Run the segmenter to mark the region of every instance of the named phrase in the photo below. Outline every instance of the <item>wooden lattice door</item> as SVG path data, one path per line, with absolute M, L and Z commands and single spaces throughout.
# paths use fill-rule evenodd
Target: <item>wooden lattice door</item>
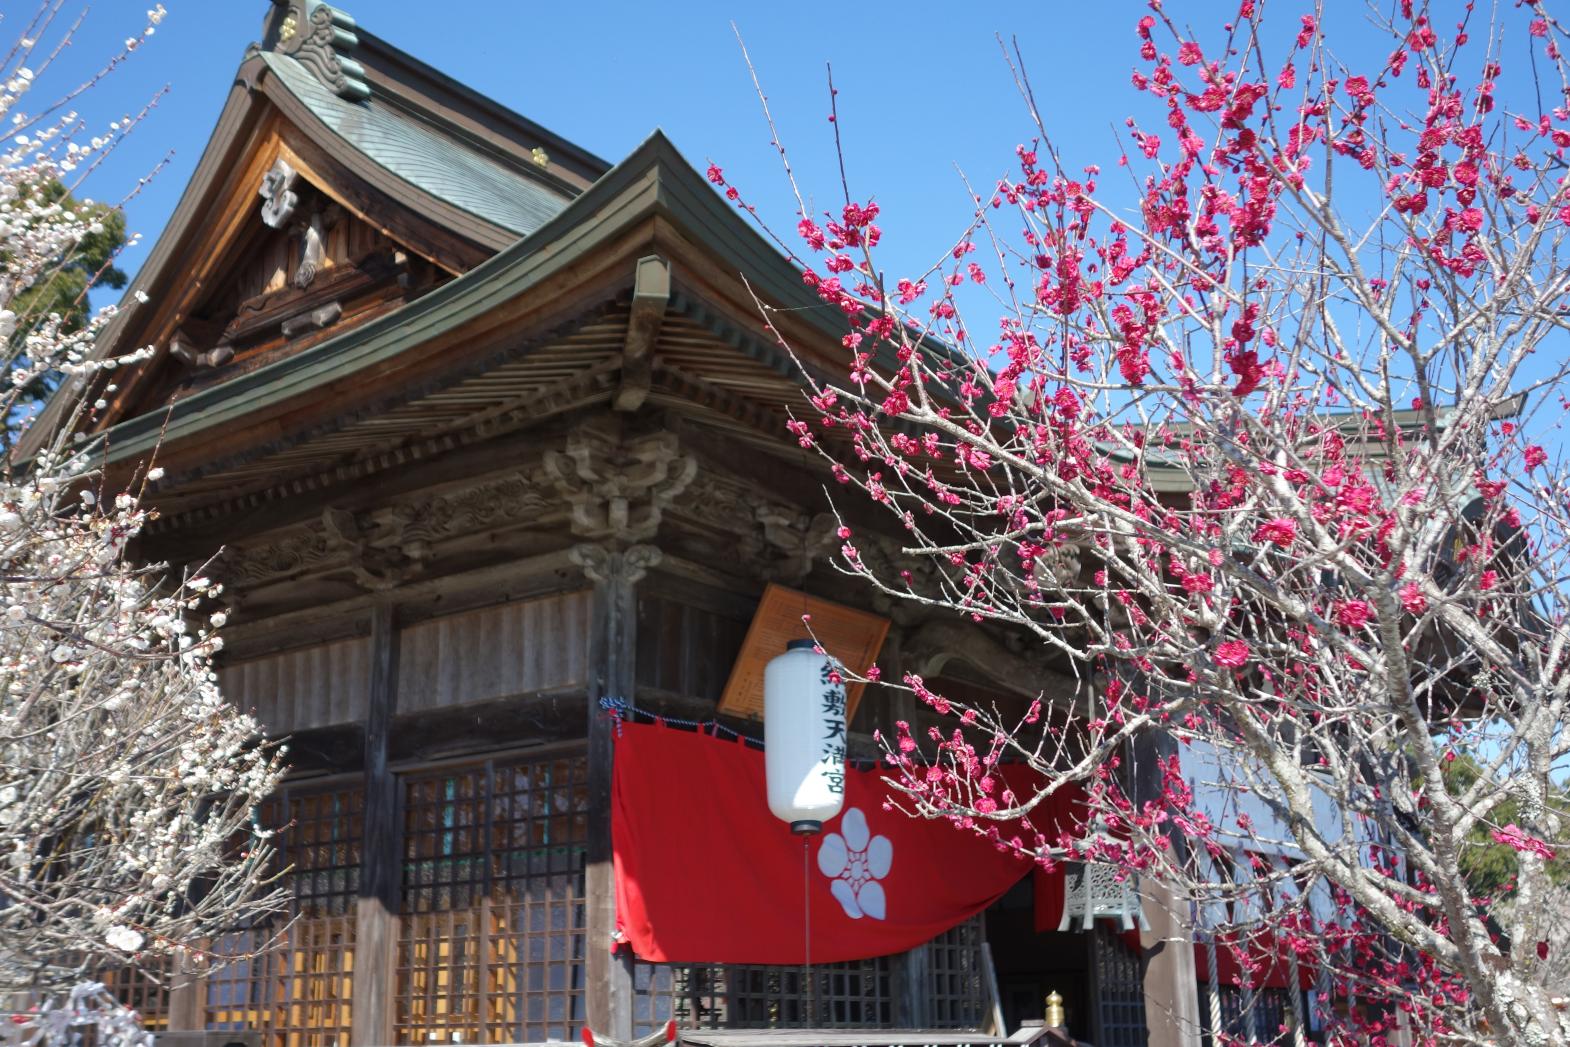
M 1145 1010 L 1141 958 L 1116 934 L 1103 923 L 1099 923 L 1089 936 L 1093 1030 L 1092 1041 L 1099 1047 L 1147 1047 L 1148 1028 Z

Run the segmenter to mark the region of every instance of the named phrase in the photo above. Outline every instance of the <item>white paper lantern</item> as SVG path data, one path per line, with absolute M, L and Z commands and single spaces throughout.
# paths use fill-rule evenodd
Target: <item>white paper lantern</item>
M 764 672 L 765 748 L 768 801 L 772 814 L 790 824 L 792 832 L 807 834 L 819 832 L 823 823 L 839 814 L 844 804 L 846 732 L 846 693 L 843 679 L 832 679 L 834 663 L 828 656 L 815 650 L 813 640 L 790 640 L 786 652 L 769 661 Z

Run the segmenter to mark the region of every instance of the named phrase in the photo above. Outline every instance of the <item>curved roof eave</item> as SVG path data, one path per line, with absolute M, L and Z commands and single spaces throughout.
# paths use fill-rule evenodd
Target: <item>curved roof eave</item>
M 794 267 L 724 202 L 658 130 L 626 158 L 542 226 L 471 270 L 410 304 L 292 356 L 194 394 L 176 403 L 168 412 L 156 411 L 119 423 L 101 434 L 109 464 L 143 459 L 160 446 L 173 447 L 220 427 L 258 423 L 327 382 L 373 372 L 404 352 L 508 303 L 646 216 L 657 212 L 675 223 L 737 270 L 766 298 L 804 317 L 837 342 L 843 331 L 830 311 L 802 282 Z M 793 367 L 788 357 L 773 346 L 754 345 L 751 352 L 780 357 L 770 362 L 776 369 Z
M 535 219 L 502 223 L 483 217 L 484 203 L 478 200 L 450 201 L 361 150 L 355 142 L 336 131 L 291 80 L 308 80 L 309 76 L 292 77 L 278 68 L 295 60 L 253 49 L 239 66 L 227 98 L 196 167 L 164 229 L 120 299 L 120 309 L 94 341 L 94 360 L 123 352 L 128 338 L 138 338 L 147 311 L 136 307 L 139 295 L 160 301 L 176 278 L 188 241 L 207 216 L 213 187 L 238 163 L 268 106 L 278 111 L 305 136 L 366 180 L 385 183 L 397 196 L 491 254 L 518 241 L 566 206 L 569 192 L 536 182 L 541 196 L 555 195 L 536 209 Z M 82 390 L 79 383 L 65 383 L 53 395 L 17 446 L 16 457 L 23 461 L 38 451 L 47 437 L 66 421 L 66 410 Z M 504 165 L 472 148 L 453 144 L 471 155 L 471 168 L 489 175 L 497 196 L 511 188 L 502 184 L 509 174 Z M 438 136 L 422 129 L 412 131 L 440 142 Z M 528 182 L 522 175 L 512 175 L 511 182 Z
M 122 295 L 117 313 L 96 337 L 91 357 L 98 360 L 114 354 L 127 329 L 142 319 L 134 304 L 142 294 L 153 298 L 199 216 L 205 213 L 209 186 L 235 162 L 235 154 L 241 150 L 261 106 L 254 90 L 256 75 L 263 67 L 258 57 L 251 56 L 238 67 L 230 92 L 193 174 L 162 233 Z M 80 380 L 61 384 L 19 442 L 16 453 L 21 460 L 37 452 L 48 435 L 64 422 L 64 413 L 80 388 Z

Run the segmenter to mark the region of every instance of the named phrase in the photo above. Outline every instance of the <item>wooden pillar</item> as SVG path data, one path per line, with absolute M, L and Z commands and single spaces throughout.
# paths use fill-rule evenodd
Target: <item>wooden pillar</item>
M 1142 976 L 1149 1047 L 1200 1047 L 1199 1000 L 1191 921 L 1168 890 L 1146 877 L 1140 880 L 1142 908 L 1151 929 L 1140 934 L 1143 955 Z M 1136 743 L 1133 764 L 1133 799 L 1137 805 L 1159 796 L 1162 787 L 1157 759 L 1168 756 L 1176 749 L 1170 735 L 1149 734 Z M 1174 835 L 1171 846 L 1178 849 L 1180 859 L 1186 847 L 1185 839 Z
M 633 976 L 631 952 L 625 948 L 612 952 L 616 927 L 611 831 L 611 802 L 615 722 L 601 707 L 601 698 L 632 699 L 635 688 L 634 661 L 636 646 L 636 583 L 660 560 L 660 551 L 652 546 L 636 545 L 624 550 L 593 544 L 575 546 L 571 555 L 594 585 L 590 645 L 591 673 L 587 694 L 588 774 L 590 811 L 585 883 L 587 919 L 586 986 L 586 1017 L 588 1026 L 601 1036 L 622 1041 L 633 1037 Z
M 179 1031 L 201 1031 L 205 1029 L 205 1010 L 204 1006 L 205 982 L 195 971 L 195 964 L 191 962 L 184 950 L 179 950 L 172 959 L 168 1011 L 168 1030 L 172 1032 Z
M 350 1047 L 383 1047 L 394 1043 L 394 1010 L 401 870 L 396 779 L 388 767 L 388 742 L 396 707 L 398 652 L 398 632 L 393 606 L 384 600 L 372 608 L 370 646 L 370 692 L 364 731 L 364 795 L 360 887 L 357 900 Z
M 909 1029 L 927 1028 L 932 1021 L 926 988 L 930 954 L 929 946 L 923 943 L 894 958 L 893 971 L 896 991 L 894 1021 L 895 1027 Z
M 1151 929 L 1140 934 L 1145 960 L 1143 976 L 1146 1014 L 1149 1031 L 1148 1047 L 1197 1047 L 1201 1043 L 1198 988 L 1191 929 L 1181 914 L 1173 913 L 1170 893 L 1152 881 L 1141 880 L 1142 906 Z

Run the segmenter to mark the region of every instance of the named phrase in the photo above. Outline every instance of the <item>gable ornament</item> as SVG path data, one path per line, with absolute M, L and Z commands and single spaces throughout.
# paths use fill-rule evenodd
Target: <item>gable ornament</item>
M 273 229 L 282 229 L 289 223 L 298 204 L 299 198 L 293 187 L 298 179 L 298 173 L 286 160 L 279 158 L 264 177 L 258 193 L 264 200 L 260 213 L 264 224 Z
M 291 57 L 325 86 L 340 97 L 355 102 L 366 100 L 371 94 L 364 67 L 350 56 L 360 42 L 355 32 L 356 22 L 348 13 L 319 0 L 274 0 L 275 9 L 269 19 L 266 47 L 274 52 Z
M 291 278 L 292 286 L 302 290 L 310 286 L 324 266 L 326 258 L 326 238 L 328 232 L 341 216 L 341 210 L 335 203 L 324 207 L 319 202 L 308 218 L 298 217 L 301 191 L 299 172 L 280 156 L 263 178 L 257 194 L 264 200 L 259 212 L 264 224 L 275 230 L 292 230 L 301 240 L 299 262 Z M 335 315 L 330 317 L 317 317 L 315 326 L 322 327 L 336 319 Z

